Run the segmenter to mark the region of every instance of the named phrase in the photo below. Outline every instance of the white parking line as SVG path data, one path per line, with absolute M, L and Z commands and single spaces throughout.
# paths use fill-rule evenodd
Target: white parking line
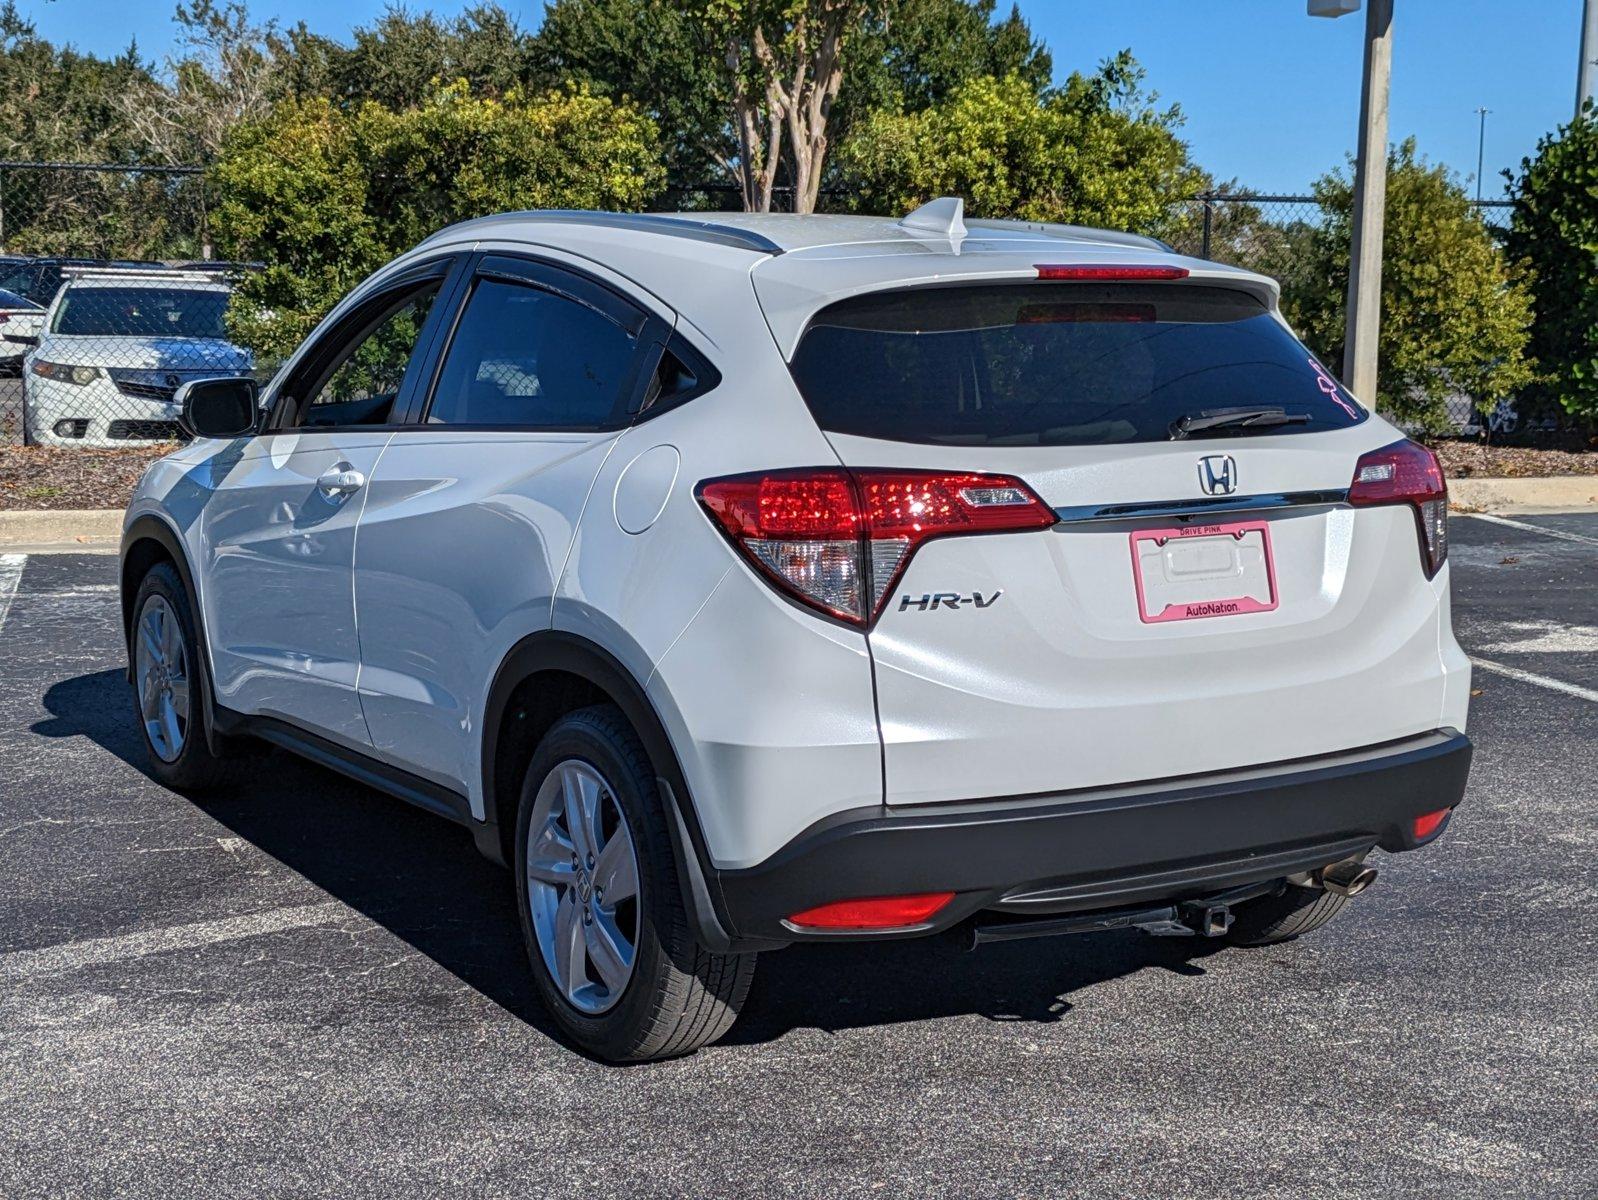
M 234 918 L 188 924 L 97 939 L 90 939 L 0 955 L 0 982 L 14 982 L 46 974 L 53 974 L 104 964 L 288 930 L 329 924 L 349 915 L 351 909 L 335 900 L 320 903 L 285 907 Z
M 1484 513 L 1467 513 L 1461 514 L 1477 520 L 1533 532 L 1556 539 L 1598 546 L 1598 537 L 1564 531 Z
M 2 631 L 13 600 L 16 594 L 22 573 L 27 560 L 27 554 L 5 554 L 0 556 L 0 631 Z
M 1472 656 L 1471 660 L 1474 665 L 1483 669 L 1518 681 L 1576 697 L 1591 702 L 1598 703 L 1598 691 L 1522 670 L 1488 659 Z
M 1574 653 L 1598 653 L 1598 626 L 1582 625 L 1569 625 L 1547 620 L 1527 620 L 1501 623 L 1497 626 L 1501 640 L 1483 645 L 1479 648 L 1488 652 L 1569 654 Z

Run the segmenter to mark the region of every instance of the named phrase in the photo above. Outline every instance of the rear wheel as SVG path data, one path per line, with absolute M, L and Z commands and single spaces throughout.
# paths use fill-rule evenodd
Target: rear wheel
M 149 753 L 151 773 L 165 785 L 181 791 L 204 791 L 226 779 L 228 762 L 211 751 L 207 736 L 202 690 L 207 686 L 194 619 L 186 590 L 174 567 L 165 562 L 154 565 L 142 579 L 134 603 L 130 646 L 135 713 Z
M 1248 946 L 1267 945 L 1287 941 L 1319 928 L 1339 913 L 1347 902 L 1348 897 L 1328 891 L 1288 885 L 1282 893 L 1241 903 L 1233 907 L 1233 921 L 1227 937 L 1233 944 Z
M 735 1020 L 753 978 L 755 955 L 714 955 L 699 946 L 690 928 L 663 812 L 646 751 L 619 710 L 607 705 L 582 709 L 558 721 L 538 746 L 522 788 L 516 836 L 516 877 L 524 940 L 543 1002 L 566 1035 L 587 1052 L 614 1062 L 646 1061 L 688 1054 L 724 1035 Z

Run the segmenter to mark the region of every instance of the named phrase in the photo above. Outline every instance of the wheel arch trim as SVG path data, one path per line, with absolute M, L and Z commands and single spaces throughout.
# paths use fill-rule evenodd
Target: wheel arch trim
M 700 941 L 710 951 L 721 953 L 769 948 L 766 944 L 740 939 L 730 932 L 714 871 L 706 868 L 709 859 L 703 835 L 678 757 L 653 703 L 633 673 L 614 655 L 595 642 L 572 632 L 552 629 L 533 633 L 515 644 L 502 659 L 490 689 L 484 711 L 480 763 L 484 824 L 477 837 L 478 847 L 497 859 L 501 853 L 500 831 L 502 822 L 514 826 L 514 799 L 497 795 L 495 752 L 511 697 L 522 682 L 539 672 L 562 672 L 581 677 L 611 698 L 641 738 L 656 774 L 686 906 Z
M 132 637 L 133 607 L 138 585 L 131 586 L 127 575 L 129 553 L 142 542 L 153 542 L 160 546 L 172 562 L 187 595 L 196 632 L 197 652 L 203 678 L 200 697 L 204 713 L 207 744 L 213 753 L 220 753 L 213 691 L 210 645 L 205 626 L 205 614 L 183 539 L 169 521 L 152 513 L 144 513 L 130 522 L 122 534 L 118 563 L 118 577 L 124 646 L 127 656 L 126 676 L 132 682 Z

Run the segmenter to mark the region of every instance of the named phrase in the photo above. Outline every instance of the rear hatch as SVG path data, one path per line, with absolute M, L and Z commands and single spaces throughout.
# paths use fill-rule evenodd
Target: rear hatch
M 1438 727 L 1444 696 L 1440 617 L 1443 598 L 1411 504 L 1352 507 L 1345 499 L 1362 457 L 1396 442 L 1400 433 L 1362 409 L 1281 323 L 1260 291 L 1209 281 L 1123 278 L 978 281 L 859 294 L 824 307 L 810 319 L 790 359 L 795 381 L 845 467 L 1009 475 L 1060 516 L 1050 528 L 933 538 L 918 545 L 887 590 L 868 633 L 876 680 L 889 804 L 1044 794 L 1280 762 L 1382 742 Z

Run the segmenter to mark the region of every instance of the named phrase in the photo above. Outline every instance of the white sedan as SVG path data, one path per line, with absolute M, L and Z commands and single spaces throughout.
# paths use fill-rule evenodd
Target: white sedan
M 179 387 L 191 380 L 248 373 L 252 364 L 250 353 L 228 341 L 223 322 L 232 288 L 212 272 L 96 269 L 71 272 L 46 313 L 34 348 L 28 353 L 24 375 L 24 438 L 30 444 L 103 448 L 175 440 L 182 437 L 174 395 Z

